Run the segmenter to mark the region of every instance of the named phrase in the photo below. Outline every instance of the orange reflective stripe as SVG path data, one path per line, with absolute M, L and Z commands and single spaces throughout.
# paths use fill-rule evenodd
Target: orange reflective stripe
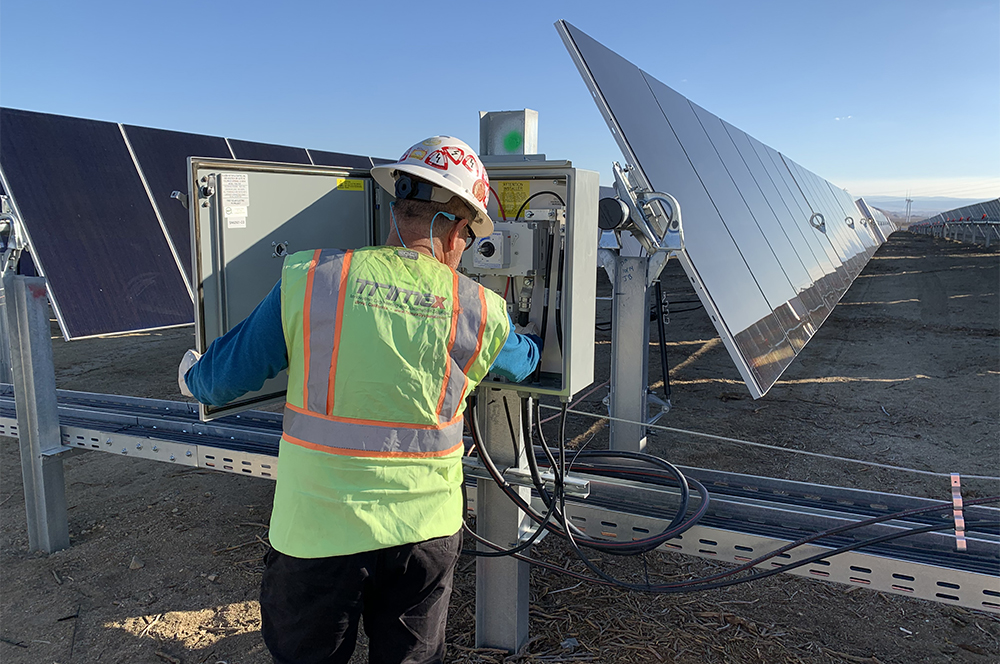
M 463 445 L 463 440 L 449 449 L 441 451 L 416 453 L 398 452 L 381 452 L 365 451 L 337 448 L 312 443 L 294 437 L 284 432 L 282 439 L 289 443 L 316 451 L 343 456 L 389 458 L 393 457 L 400 458 L 427 458 L 447 456 L 453 453 Z
M 333 351 L 331 357 L 326 410 L 328 414 L 332 413 L 334 405 L 336 370 L 340 346 L 340 338 L 344 307 L 345 306 L 348 277 L 353 251 L 345 252 L 341 271 L 338 300 L 338 305 L 334 328 L 335 332 Z
M 340 422 L 354 424 L 405 429 L 437 430 L 444 429 L 455 424 L 463 418 L 459 415 L 457 415 L 447 422 L 442 422 L 432 425 L 392 422 L 381 420 L 370 420 L 366 419 L 337 416 L 330 414 L 324 414 L 313 412 L 290 403 L 286 403 L 286 408 L 302 414 L 334 422 Z
M 445 373 L 443 378 L 441 391 L 435 412 L 439 420 L 444 403 L 451 374 L 452 360 L 452 352 L 456 338 L 458 318 L 461 312 L 459 293 L 459 280 L 458 273 L 453 271 L 453 309 L 445 362 Z
M 305 290 L 305 297 L 303 313 L 303 346 L 305 374 L 303 378 L 303 404 L 308 404 L 308 381 L 310 353 L 310 314 L 313 285 L 315 270 L 321 252 L 318 248 L 314 252 L 307 271 L 307 280 Z

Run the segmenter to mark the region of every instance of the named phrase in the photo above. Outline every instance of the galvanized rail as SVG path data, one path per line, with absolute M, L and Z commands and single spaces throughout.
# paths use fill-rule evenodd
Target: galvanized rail
M 57 396 L 62 447 L 51 455 L 76 451 L 97 451 L 271 479 L 276 477 L 278 440 L 281 432 L 281 414 L 252 411 L 207 423 L 199 422 L 196 404 L 58 390 Z M 968 551 L 956 551 L 954 535 L 949 531 L 950 505 L 928 515 L 895 520 L 820 541 L 824 546 L 809 545 L 784 555 L 766 566 L 779 566 L 839 546 L 909 528 L 941 523 L 945 530 L 902 538 L 861 552 L 853 551 L 794 570 L 790 573 L 1000 613 L 1000 508 L 976 507 L 966 509 Z M 664 545 L 664 549 L 740 564 L 806 535 L 873 517 L 936 504 L 941 501 L 685 467 L 683 473 L 704 483 L 713 495 L 710 509 L 698 526 Z M 610 473 L 597 474 L 582 466 L 573 475 L 590 486 L 587 499 L 574 498 L 567 507 L 575 524 L 596 536 L 610 539 L 642 537 L 662 530 L 672 517 L 678 501 L 678 490 L 665 482 L 625 480 L 641 466 L 616 461 Z M 13 387 L 0 384 L 0 435 L 18 436 Z M 474 464 L 467 464 L 469 510 L 476 510 L 475 479 L 485 473 Z M 540 499 L 534 494 L 533 500 L 541 510 Z

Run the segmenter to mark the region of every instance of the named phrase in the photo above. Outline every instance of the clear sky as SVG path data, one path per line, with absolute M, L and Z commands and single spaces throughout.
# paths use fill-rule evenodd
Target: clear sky
M 687 97 L 855 195 L 993 197 L 1000 195 L 1000 2 L 996 0 L 860 0 L 591 2 L 501 1 L 255 2 L 3 0 L 0 10 L 0 104 L 9 107 L 298 146 L 395 158 L 410 144 L 430 135 L 448 132 L 478 147 L 478 111 L 529 108 L 539 111 L 539 151 L 602 172 L 602 183 L 610 184 L 610 163 L 623 158 L 554 28 L 556 19 L 565 19 Z

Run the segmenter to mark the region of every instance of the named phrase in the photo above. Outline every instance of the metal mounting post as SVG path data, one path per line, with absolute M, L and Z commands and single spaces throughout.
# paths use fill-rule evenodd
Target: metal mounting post
M 501 557 L 481 557 L 477 559 L 476 586 L 476 647 L 496 648 L 516 652 L 528 641 L 529 581 L 530 565 L 505 555 Z M 526 443 L 521 434 L 521 397 L 518 392 L 481 387 L 477 396 L 479 402 L 478 417 L 484 445 L 499 469 L 515 468 L 523 470 L 527 468 Z M 509 548 L 519 543 L 525 517 L 504 493 L 500 487 L 490 479 L 478 479 L 477 484 L 477 533 L 488 540 Z M 515 489 L 527 503 L 531 501 L 531 490 L 527 486 Z M 508 411 L 517 440 L 512 445 Z M 490 550 L 480 543 L 479 550 Z
M 11 354 L 13 379 L 28 530 L 29 549 L 51 553 L 69 546 L 69 536 L 61 444 L 45 278 L 16 276 L 9 270 L 3 274 L 4 299 Z
M 611 418 L 620 418 L 629 422 L 612 419 L 610 423 L 610 450 L 642 451 L 646 444 L 646 427 L 642 423 L 647 421 L 648 352 L 649 338 L 649 304 L 647 283 L 648 257 L 618 256 L 615 272 L 613 302 L 611 375 L 609 401 Z

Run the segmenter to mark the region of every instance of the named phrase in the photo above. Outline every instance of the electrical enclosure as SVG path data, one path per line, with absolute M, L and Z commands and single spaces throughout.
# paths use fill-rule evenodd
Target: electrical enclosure
M 529 393 L 555 395 L 567 399 L 593 381 L 596 290 L 595 268 L 597 264 L 599 177 L 596 172 L 573 168 L 569 161 L 534 161 L 522 159 L 500 162 L 500 157 L 484 158 L 495 196 L 491 196 L 488 211 L 496 226 L 492 236 L 478 239 L 463 257 L 460 270 L 504 298 L 513 323 L 526 326 L 544 339 L 541 369 L 522 383 L 514 384 L 492 374 L 483 383 Z
M 189 159 L 189 206 L 195 286 L 196 349 L 203 353 L 214 339 L 224 335 L 252 312 L 279 280 L 285 254 L 320 248 L 354 249 L 378 243 L 387 237 L 391 196 L 375 183 L 367 169 L 359 169 L 193 158 Z M 596 280 L 598 173 L 573 168 L 567 161 L 518 162 L 486 165 L 492 182 L 509 209 L 505 223 L 494 197 L 489 210 L 497 229 L 489 238 L 479 238 L 463 258 L 462 271 L 507 299 L 513 321 L 531 322 L 545 339 L 541 370 L 517 386 L 491 375 L 486 382 L 537 394 L 553 394 L 567 398 L 592 382 Z M 287 377 L 284 372 L 257 390 L 221 407 L 200 405 L 200 417 L 205 421 L 284 400 Z M 512 218 L 524 203 L 519 220 Z
M 196 349 L 203 353 L 213 340 L 225 334 L 251 313 L 279 280 L 285 254 L 319 248 L 355 249 L 372 244 L 380 227 L 379 198 L 382 192 L 367 170 L 191 158 L 189 162 L 189 209 L 196 290 L 195 297 Z M 284 400 L 287 375 L 284 371 L 257 390 L 221 407 L 200 405 L 200 414 L 203 421 Z

